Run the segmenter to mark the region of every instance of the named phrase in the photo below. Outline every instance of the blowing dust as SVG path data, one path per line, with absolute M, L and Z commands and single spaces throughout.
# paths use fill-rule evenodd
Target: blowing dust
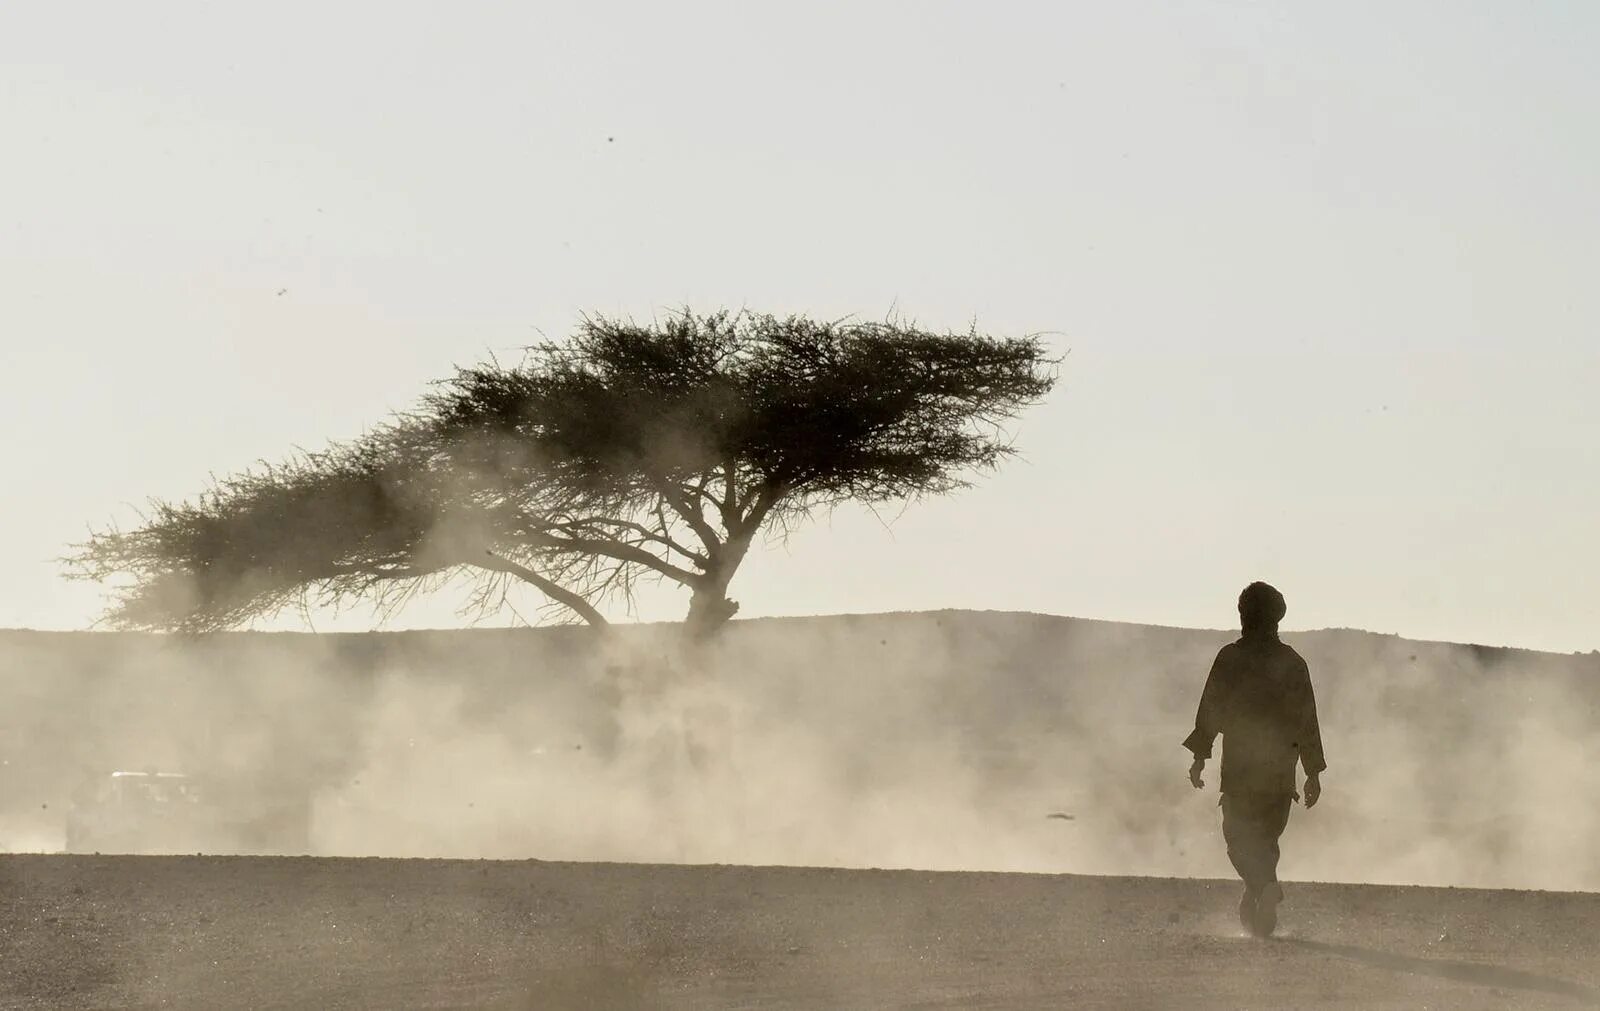
M 85 787 L 117 769 L 169 769 L 214 778 L 236 807 L 297 798 L 310 814 L 304 850 L 320 854 L 803 865 L 1231 877 L 1219 836 L 1213 766 L 1203 793 L 1188 786 L 1183 740 L 1212 655 L 1231 635 L 1003 613 L 942 613 L 735 621 L 714 646 L 686 649 L 668 627 L 625 628 L 603 643 L 585 629 L 404 632 L 363 635 L 228 634 L 197 640 L 121 634 L 0 634 L 0 688 L 5 694 L 3 838 L 8 850 L 59 850 L 64 821 Z M 1600 890 L 1600 857 L 1591 845 L 1600 811 L 1600 659 L 1426 644 L 1354 631 L 1285 634 L 1310 662 L 1330 765 L 1317 809 L 1294 808 L 1284 843 L 1283 873 L 1290 879 Z

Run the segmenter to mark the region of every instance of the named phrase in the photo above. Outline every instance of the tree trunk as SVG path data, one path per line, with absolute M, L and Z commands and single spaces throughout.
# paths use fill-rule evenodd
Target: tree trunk
M 711 639 L 737 611 L 740 605 L 727 597 L 725 583 L 694 590 L 685 624 L 691 638 L 700 641 Z
M 710 552 L 705 581 L 694 585 L 689 611 L 685 622 L 691 641 L 705 641 L 713 637 L 738 611 L 740 604 L 727 596 L 728 587 L 749 549 L 757 524 L 749 523 L 745 530 Z

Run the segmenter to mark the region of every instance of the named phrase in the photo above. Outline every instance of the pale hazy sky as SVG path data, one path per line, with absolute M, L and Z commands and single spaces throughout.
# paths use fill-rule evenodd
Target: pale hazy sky
M 681 305 L 880 318 L 893 308 L 929 327 L 1045 332 L 1068 356 L 1057 392 L 1016 430 L 1024 457 L 971 493 L 914 505 L 888 527 L 848 509 L 751 558 L 732 589 L 746 616 L 967 606 L 1222 628 L 1243 582 L 1265 577 L 1287 592 L 1291 627 L 1353 626 L 1413 636 L 1568 650 L 1600 648 L 1600 295 L 1600 5 L 1579 2 L 1177 3 L 389 3 L 18 3 L 0 7 L 0 408 L 7 496 L 0 541 L 0 626 L 84 628 L 102 607 L 95 587 L 61 581 L 54 559 L 90 525 L 130 521 L 148 496 L 188 497 L 216 474 L 358 433 L 458 364 L 566 332 L 581 311 L 647 315 Z M 412 608 L 396 625 L 454 622 L 445 601 Z M 678 617 L 685 596 L 647 596 L 644 617 Z M 317 627 L 366 628 L 371 616 L 350 613 Z

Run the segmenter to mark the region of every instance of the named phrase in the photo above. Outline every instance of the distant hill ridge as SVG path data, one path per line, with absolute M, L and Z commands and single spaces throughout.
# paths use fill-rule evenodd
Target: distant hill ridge
M 851 612 L 820 615 L 776 616 L 736 619 L 728 625 L 731 634 L 741 634 L 740 630 L 773 625 L 803 627 L 823 623 L 856 623 L 953 620 L 960 622 L 1013 619 L 1123 628 L 1163 635 L 1230 636 L 1238 630 L 1176 626 L 1052 614 L 1043 612 L 961 609 L 936 609 L 923 611 Z M 337 640 L 392 637 L 542 635 L 558 638 L 591 636 L 592 630 L 582 626 L 558 625 L 553 626 L 392 629 L 328 632 L 312 630 L 235 630 L 188 638 L 184 641 L 230 641 L 262 636 L 288 639 L 303 637 Z M 1600 655 L 1600 649 L 1567 653 L 1521 647 L 1410 638 L 1395 634 L 1343 626 L 1284 631 L 1285 640 L 1331 636 L 1366 637 L 1433 647 L 1459 647 L 1474 650 L 1481 655 L 1580 656 Z M 41 630 L 26 628 L 0 628 L 0 651 L 30 637 L 132 641 L 145 639 L 176 640 L 181 637 L 163 634 L 100 629 L 70 630 Z M 668 632 L 680 626 L 675 621 L 618 624 L 612 629 L 623 635 Z

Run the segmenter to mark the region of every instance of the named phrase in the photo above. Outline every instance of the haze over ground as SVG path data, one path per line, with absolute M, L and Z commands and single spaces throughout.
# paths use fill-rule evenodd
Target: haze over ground
M 1600 10 L 1576 4 L 1497 5 L 1438 1 L 1403 5 L 1071 4 L 594 4 L 563 10 L 510 4 L 282 4 L 256 11 L 196 3 L 8 6 L 0 15 L 0 120 L 8 125 L 0 227 L 0 459 L 11 491 L 0 536 L 0 626 L 83 628 L 101 609 L 95 587 L 63 583 L 52 560 L 90 524 L 132 523 L 145 496 L 188 497 L 216 474 L 358 433 L 459 363 L 563 333 L 584 310 L 646 315 L 682 305 L 875 317 L 896 310 L 932 327 L 1053 333 L 1065 381 L 1016 431 L 1025 458 L 962 496 L 914 505 L 888 529 L 856 508 L 796 533 L 788 551 L 754 552 L 732 589 L 748 616 L 955 607 L 1014 609 L 1210 628 L 1230 624 L 1232 595 L 1251 578 L 1275 579 L 1290 597 L 1289 627 L 1355 626 L 1416 637 L 1582 651 L 1593 648 L 1599 548 L 1590 521 L 1600 484 L 1600 307 L 1588 276 L 1596 259 Z M 397 626 L 455 624 L 448 594 L 401 614 Z M 645 618 L 678 618 L 686 601 L 668 592 L 640 600 Z M 317 628 L 367 628 L 372 615 L 316 616 Z
M 1190 789 L 1181 747 L 1210 658 L 1228 634 L 1003 613 L 931 613 L 734 621 L 713 649 L 682 656 L 670 625 L 622 629 L 602 641 L 591 629 L 469 630 L 357 635 L 225 634 L 209 637 L 0 632 L 0 696 L 9 700 L 0 754 L 0 850 L 56 851 L 75 792 L 115 768 L 177 768 L 228 783 L 212 792 L 235 807 L 300 797 L 310 805 L 310 841 L 287 845 L 313 854 L 819 866 L 1227 877 L 1212 765 L 1204 793 Z M 1600 889 L 1600 778 L 1600 657 L 1493 650 L 1337 630 L 1289 636 L 1314 670 L 1329 765 L 1323 802 L 1291 814 L 1282 870 L 1287 879 L 1493 888 Z M 207 840 L 204 852 L 262 852 L 260 842 Z

